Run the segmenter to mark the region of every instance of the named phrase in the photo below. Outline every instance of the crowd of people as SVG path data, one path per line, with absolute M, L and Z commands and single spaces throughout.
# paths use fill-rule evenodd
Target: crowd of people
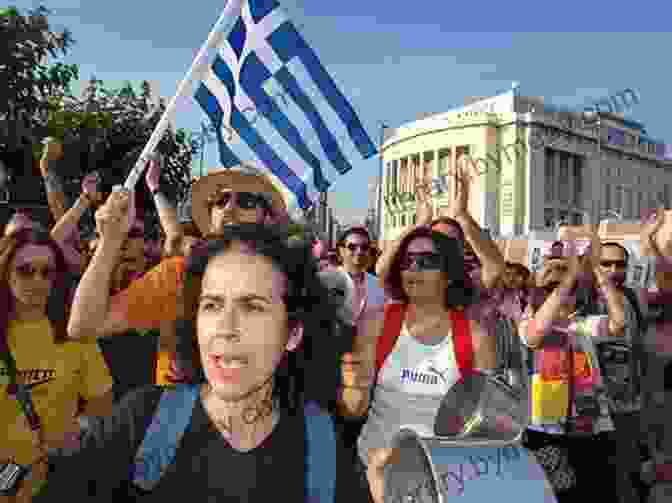
M 559 239 L 545 247 L 542 270 L 533 274 L 522 264 L 506 262 L 499 249 L 469 213 L 469 176 L 458 166 L 453 174 L 456 192 L 446 216 L 437 216 L 428 186 L 418 182 L 416 221 L 379 255 L 365 226 L 352 226 L 341 233 L 333 250 L 306 239 L 289 239 L 287 206 L 281 191 L 259 170 L 248 165 L 210 172 L 191 187 L 191 221 L 184 221 L 160 188 L 161 159 L 149 161 L 144 181 L 153 197 L 163 230 L 162 243 L 148 243 L 132 194 L 120 189 L 103 196 L 95 174 L 85 177 L 79 199 L 67 209 L 61 182 L 49 166 L 64 153 L 59 143 L 48 142 L 40 165 L 55 225 L 50 230 L 19 211 L 5 227 L 0 243 L 0 420 L 8 425 L 0 446 L 3 478 L 15 466 L 0 502 L 162 499 L 185 493 L 195 501 L 268 501 L 272 499 L 384 503 L 386 465 L 394 462 L 393 439 L 402 426 L 412 425 L 420 434 L 432 436 L 443 397 L 461 378 L 474 371 L 506 383 L 528 398 L 529 420 L 522 442 L 542 466 L 559 502 L 579 501 L 587 491 L 597 490 L 605 502 L 631 503 L 663 500 L 672 480 L 672 445 L 666 436 L 665 367 L 666 340 L 671 324 L 667 306 L 672 285 L 672 231 L 661 208 L 645 219 L 640 237 L 644 254 L 656 265 L 656 291 L 635 291 L 625 286 L 629 252 L 617 242 L 601 242 L 593 225 L 562 228 Z M 88 208 L 95 210 L 96 235 L 80 237 L 77 223 Z

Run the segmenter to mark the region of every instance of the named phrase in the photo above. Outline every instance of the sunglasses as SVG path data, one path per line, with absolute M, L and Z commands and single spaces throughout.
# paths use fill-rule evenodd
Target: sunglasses
M 35 268 L 30 264 L 25 264 L 15 268 L 15 273 L 23 278 L 34 277 L 39 273 L 40 276 L 47 279 L 52 279 L 57 274 L 57 270 L 53 268 L 49 267 L 43 268 Z
M 354 252 L 359 248 L 362 252 L 367 253 L 371 250 L 371 246 L 368 244 L 359 244 L 349 243 L 343 246 L 349 250 L 349 251 Z
M 270 212 L 271 206 L 270 202 L 264 194 L 249 192 L 218 192 L 211 197 L 208 204 L 210 209 L 214 207 L 222 209 L 227 206 L 234 198 L 237 205 L 240 209 L 251 210 L 260 208 Z
M 401 270 L 409 270 L 415 265 L 417 270 L 423 270 L 432 271 L 441 270 L 442 266 L 442 258 L 440 254 L 429 252 L 424 253 L 407 253 L 401 261 L 400 266 Z
M 627 266 L 627 262 L 625 261 L 618 261 L 620 260 L 613 261 L 603 260 L 605 261 L 600 261 L 600 265 L 605 268 L 610 268 L 614 266 L 618 268 L 626 268 Z

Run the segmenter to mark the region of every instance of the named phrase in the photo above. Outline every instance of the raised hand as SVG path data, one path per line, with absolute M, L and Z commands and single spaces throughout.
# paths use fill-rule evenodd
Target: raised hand
M 42 141 L 45 146 L 42 155 L 42 159 L 49 161 L 55 161 L 61 159 L 63 156 L 63 147 L 62 143 L 58 140 L 51 137 L 47 137 Z
M 99 192 L 99 187 L 100 179 L 98 173 L 94 172 L 87 175 L 82 181 L 82 193 L 86 194 L 94 205 L 97 205 L 103 202 L 103 197 L 101 192 Z
M 416 208 L 416 222 L 418 226 L 423 226 L 430 225 L 434 217 L 434 209 L 431 194 L 431 184 L 427 181 L 422 182 L 419 178 L 415 184 Z
M 458 162 L 456 167 L 451 172 L 454 187 L 452 196 L 450 201 L 449 214 L 452 218 L 456 218 L 469 214 L 469 194 L 471 187 L 472 179 L 462 162 Z
M 104 205 L 96 211 L 95 216 L 97 230 L 100 235 L 100 242 L 111 242 L 117 245 L 121 246 L 128 234 L 133 217 L 132 200 L 128 191 L 114 191 L 110 195 Z
M 672 251 L 672 223 L 662 207 L 654 211 L 644 220 L 640 236 L 640 244 L 643 255 L 656 255 L 660 253 L 664 255 L 669 255 Z

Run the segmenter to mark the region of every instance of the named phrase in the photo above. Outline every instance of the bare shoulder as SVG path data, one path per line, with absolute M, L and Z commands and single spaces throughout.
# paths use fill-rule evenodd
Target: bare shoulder
M 469 321 L 472 335 L 480 336 L 485 337 L 488 333 L 488 332 L 481 322 L 478 320 L 470 317 Z

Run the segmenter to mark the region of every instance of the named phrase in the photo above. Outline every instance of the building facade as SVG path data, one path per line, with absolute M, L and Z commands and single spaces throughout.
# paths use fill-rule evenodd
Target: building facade
M 494 236 L 511 236 L 552 229 L 558 222 L 581 223 L 587 214 L 599 219 L 608 216 L 623 219 L 635 218 L 645 209 L 661 202 L 669 207 L 670 189 L 672 185 L 672 163 L 661 143 L 649 138 L 641 124 L 626 120 L 619 114 L 605 113 L 591 123 L 580 113 L 566 112 L 545 104 L 543 98 L 520 96 L 514 90 L 501 95 L 479 100 L 464 107 L 402 125 L 389 134 L 382 147 L 383 168 L 382 243 L 396 239 L 406 226 L 415 223 L 415 190 L 417 181 L 433 179 L 433 200 L 439 214 L 447 214 L 454 189 L 453 168 L 462 162 L 471 176 L 469 208 L 475 219 Z

